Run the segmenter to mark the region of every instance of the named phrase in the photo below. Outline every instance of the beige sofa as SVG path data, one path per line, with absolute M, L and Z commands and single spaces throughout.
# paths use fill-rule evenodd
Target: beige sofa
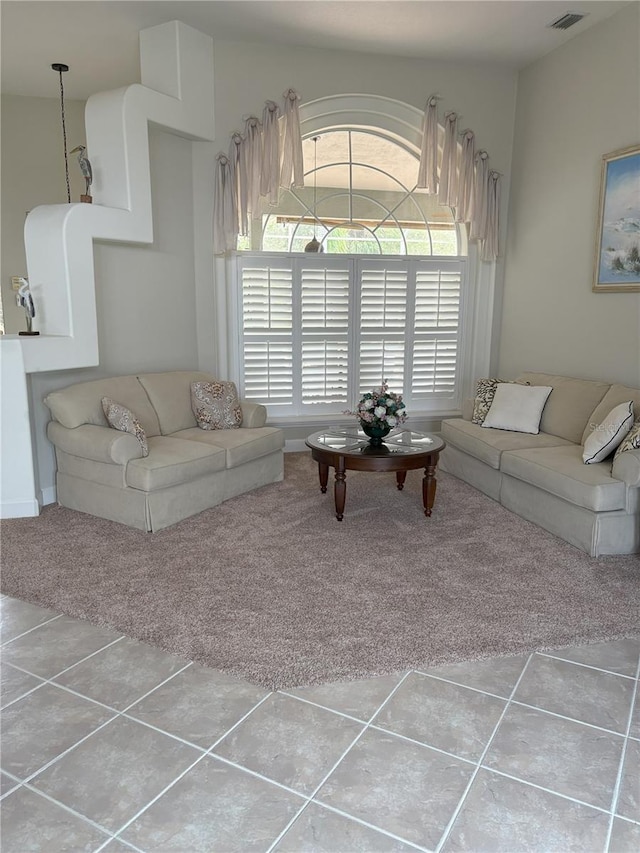
M 198 427 L 191 406 L 191 382 L 215 378 L 204 372 L 173 371 L 110 378 L 77 384 L 50 393 L 44 401 L 53 416 L 47 427 L 47 435 L 55 447 L 57 463 L 57 500 L 61 505 L 115 521 L 146 531 L 157 531 L 251 489 L 283 479 L 283 430 L 265 426 L 267 409 L 258 404 L 241 401 L 243 420 L 239 429 L 202 430 Z M 143 458 L 141 444 L 134 435 L 109 428 L 100 401 L 106 396 L 127 407 L 137 416 L 148 438 L 149 454 Z
M 583 442 L 617 404 L 633 399 L 635 418 L 640 417 L 640 390 L 621 385 L 539 373 L 523 373 L 516 381 L 553 387 L 542 414 L 538 435 L 482 427 L 471 422 L 473 400 L 466 403 L 462 418 L 442 421 L 442 436 L 448 444 L 440 457 L 440 467 L 474 486 L 513 511 L 594 556 L 640 552 L 640 450 L 631 450 L 596 464 L 585 465 L 582 460 Z

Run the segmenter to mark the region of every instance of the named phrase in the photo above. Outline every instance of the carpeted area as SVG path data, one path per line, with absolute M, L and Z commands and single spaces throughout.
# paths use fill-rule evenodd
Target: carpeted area
M 592 558 L 519 517 L 452 476 L 439 472 L 436 504 L 430 520 L 422 514 L 421 471 L 409 472 L 403 493 L 396 489 L 394 475 L 347 472 L 347 496 L 344 521 L 335 520 L 332 487 L 325 496 L 320 493 L 316 467 L 307 453 L 285 455 L 285 480 L 239 497 L 154 535 L 52 505 L 37 518 L 3 521 L 1 592 L 120 632 L 212 667 L 224 670 L 271 689 L 367 677 L 445 663 L 640 635 L 640 556 Z

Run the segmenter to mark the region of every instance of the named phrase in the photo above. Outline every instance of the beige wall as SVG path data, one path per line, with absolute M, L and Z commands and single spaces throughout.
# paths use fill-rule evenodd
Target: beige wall
M 30 98 L 2 95 L 1 147 L 1 171 L 2 175 L 1 214 L 2 219 L 0 281 L 6 333 L 15 333 L 26 328 L 24 311 L 15 304 L 15 293 L 11 289 L 11 276 L 27 274 L 23 236 L 24 224 L 27 212 L 38 205 L 66 203 L 67 199 L 60 107 L 59 98 Z M 84 101 L 65 101 L 65 114 L 68 151 L 85 142 L 84 117 Z M 85 185 L 75 155 L 68 155 L 71 201 L 78 201 Z
M 99 368 L 31 375 L 30 380 L 40 487 L 47 495 L 54 483 L 55 468 L 52 451 L 44 433 L 48 414 L 41 401 L 49 389 L 101 376 L 138 371 L 193 368 L 215 369 L 213 300 L 197 291 L 194 269 L 211 269 L 211 221 L 212 167 L 209 161 L 193 182 L 192 165 L 210 152 L 194 154 L 188 141 L 152 128 L 150 134 L 155 240 L 151 247 L 96 244 L 95 258 L 100 357 Z M 242 117 L 253 112 L 261 113 L 265 99 L 280 100 L 284 90 L 294 85 L 305 101 L 334 94 L 371 93 L 407 102 L 422 110 L 427 97 L 435 91 L 442 95 L 444 107 L 462 112 L 464 125 L 475 129 L 479 145 L 489 150 L 493 165 L 508 176 L 512 149 L 516 74 L 479 66 L 378 57 L 352 53 L 214 42 L 216 149 L 228 150 L 230 132 L 242 126 Z M 2 100 L 3 151 L 2 156 L 2 290 L 11 274 L 25 274 L 22 234 L 25 211 L 38 204 L 66 202 L 63 167 L 60 187 L 59 115 L 57 99 L 6 97 Z M 69 148 L 83 141 L 82 103 L 68 104 Z M 77 199 L 83 183 L 76 171 L 73 197 Z M 19 312 L 11 321 L 13 326 L 23 320 Z M 193 219 L 194 203 L 199 212 L 196 223 Z
M 633 386 L 640 386 L 640 293 L 595 293 L 591 291 L 602 154 L 640 142 L 640 5 L 634 3 L 524 70 L 519 77 L 505 269 L 504 304 L 500 339 L 499 374 L 509 379 L 525 369 L 624 382 Z
M 340 94 L 370 94 L 399 100 L 422 110 L 429 95 L 436 93 L 442 96 L 440 110 L 456 110 L 461 113 L 463 126 L 472 128 L 476 132 L 478 145 L 489 150 L 493 167 L 508 174 L 510 169 L 517 74 L 502 68 L 471 63 L 417 60 L 338 51 L 244 43 L 218 42 L 214 40 L 215 88 L 215 110 L 217 145 L 226 152 L 232 131 L 243 129 L 242 118 L 252 113 L 261 115 L 265 99 L 281 100 L 282 93 L 291 86 L 298 91 L 303 102 Z
M 74 383 L 111 375 L 173 369 L 192 369 L 198 367 L 193 242 L 193 201 L 191 144 L 184 138 L 150 127 L 151 182 L 154 225 L 154 243 L 149 246 L 96 243 L 94 255 L 100 367 L 50 373 L 37 373 L 30 376 L 31 397 L 40 487 L 47 495 L 54 483 L 55 467 L 52 448 L 45 435 L 49 413 L 41 401 L 48 391 Z

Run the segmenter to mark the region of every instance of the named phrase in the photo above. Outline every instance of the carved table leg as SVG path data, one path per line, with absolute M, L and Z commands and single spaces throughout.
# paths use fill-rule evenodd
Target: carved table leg
M 328 476 L 328 465 L 320 462 L 319 461 L 318 467 L 321 491 L 323 494 L 327 492 Z
M 403 490 L 404 484 L 406 479 L 407 471 L 397 471 L 396 474 L 397 486 L 398 490 Z
M 335 499 L 336 516 L 339 521 L 343 520 L 343 516 L 346 494 L 346 479 L 344 463 L 344 459 L 340 458 L 336 464 L 335 473 L 335 485 L 334 489 Z
M 427 517 L 431 516 L 433 506 L 435 501 L 436 489 L 436 479 L 435 475 L 436 471 L 437 459 L 433 463 L 425 467 L 425 476 L 423 480 L 423 500 L 424 512 Z

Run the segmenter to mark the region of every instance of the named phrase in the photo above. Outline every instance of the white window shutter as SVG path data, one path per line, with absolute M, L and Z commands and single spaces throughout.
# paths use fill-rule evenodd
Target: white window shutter
M 302 406 L 339 404 L 345 409 L 349 399 L 348 375 L 349 365 L 349 341 L 348 337 L 351 277 L 349 266 L 335 264 L 334 259 L 317 259 L 312 263 L 306 260 L 300 264 L 300 331 L 301 341 L 300 362 L 301 372 L 300 381 Z
M 387 380 L 391 389 L 396 393 L 404 393 L 405 377 L 405 365 L 408 275 L 408 263 L 394 264 L 380 262 L 363 262 L 360 277 L 360 333 L 358 395 L 365 392 Z
M 411 399 L 424 400 L 434 395 L 452 400 L 456 397 L 459 385 L 459 341 L 462 270 L 459 264 L 442 267 L 430 265 L 417 268 L 415 278 L 415 310 L 411 389 Z
M 299 415 L 319 413 L 336 414 L 354 406 L 361 394 L 387 380 L 392 391 L 403 395 L 408 411 L 442 410 L 457 404 L 460 391 L 460 359 L 464 261 L 437 259 L 380 259 L 314 256 L 246 255 L 239 256 L 242 325 L 240 349 L 242 365 L 241 386 L 244 397 L 266 404 L 272 414 Z
M 293 405 L 293 343 L 292 339 L 293 321 L 292 293 L 293 279 L 291 265 L 285 266 L 281 263 L 271 266 L 263 258 L 263 266 L 252 265 L 246 260 L 241 269 L 243 339 L 243 375 L 241 384 L 245 398 L 269 405 Z

